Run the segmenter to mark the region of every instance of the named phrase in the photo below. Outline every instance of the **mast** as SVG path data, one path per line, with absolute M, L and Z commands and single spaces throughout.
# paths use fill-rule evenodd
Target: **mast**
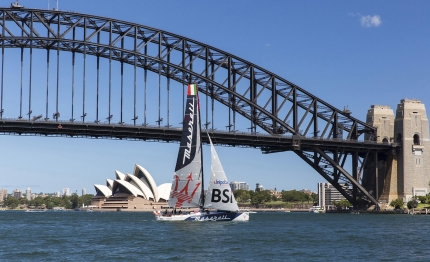
M 200 208 L 203 208 L 205 200 L 204 189 L 204 179 L 203 160 L 203 153 L 201 129 L 200 107 L 200 101 L 198 93 L 198 86 L 196 85 L 197 92 L 198 110 L 198 114 L 199 124 L 198 122 L 200 133 L 199 131 L 200 141 L 201 159 L 201 189 L 200 204 Z

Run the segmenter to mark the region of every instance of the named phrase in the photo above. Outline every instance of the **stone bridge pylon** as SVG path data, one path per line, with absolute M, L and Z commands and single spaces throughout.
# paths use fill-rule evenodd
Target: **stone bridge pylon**
M 430 190 L 430 154 L 429 125 L 427 116 L 425 106 L 421 101 L 414 99 L 403 99 L 398 105 L 396 111 L 396 116 L 390 106 L 374 105 L 368 110 L 366 122 L 371 125 L 377 128 L 376 141 L 386 143 L 394 142 L 401 144 L 401 147 L 396 147 L 390 154 L 382 153 L 376 153 L 365 168 L 363 178 L 363 185 L 367 188 L 373 188 L 376 190 L 375 194 L 381 203 L 388 203 L 397 198 L 401 198 L 405 201 L 409 201 L 414 196 L 426 195 Z

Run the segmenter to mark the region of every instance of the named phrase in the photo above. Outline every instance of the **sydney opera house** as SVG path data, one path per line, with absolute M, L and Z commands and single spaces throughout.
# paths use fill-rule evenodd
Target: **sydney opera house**
M 171 185 L 171 183 L 167 183 L 157 186 L 154 180 L 148 171 L 142 167 L 136 164 L 134 168 L 133 174 L 124 174 L 115 170 L 116 180 L 106 179 L 106 185 L 95 184 L 96 195 L 93 197 L 91 205 L 97 208 L 107 210 L 146 210 L 155 208 L 159 209 L 164 206 L 167 206 Z

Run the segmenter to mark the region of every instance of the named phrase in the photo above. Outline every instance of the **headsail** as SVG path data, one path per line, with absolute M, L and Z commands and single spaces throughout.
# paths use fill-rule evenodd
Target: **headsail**
M 207 208 L 212 208 L 220 210 L 231 211 L 238 211 L 239 209 L 222 166 L 215 149 L 208 134 L 211 148 L 211 172 L 208 190 L 207 191 L 204 207 Z
M 182 135 L 173 179 L 172 186 L 168 203 L 170 207 L 174 207 L 178 208 L 183 207 L 197 207 L 200 205 L 202 181 L 202 169 L 200 127 L 200 114 L 199 103 L 196 84 L 190 84 L 188 87 L 188 91 L 185 114 L 184 117 Z

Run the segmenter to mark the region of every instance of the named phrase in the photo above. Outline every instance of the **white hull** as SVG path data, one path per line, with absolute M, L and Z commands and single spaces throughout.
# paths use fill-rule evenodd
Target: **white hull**
M 212 211 L 208 213 L 205 212 L 203 213 L 200 212 L 187 214 L 165 215 L 158 213 L 154 214 L 157 221 L 249 221 L 249 212 L 224 212 Z

